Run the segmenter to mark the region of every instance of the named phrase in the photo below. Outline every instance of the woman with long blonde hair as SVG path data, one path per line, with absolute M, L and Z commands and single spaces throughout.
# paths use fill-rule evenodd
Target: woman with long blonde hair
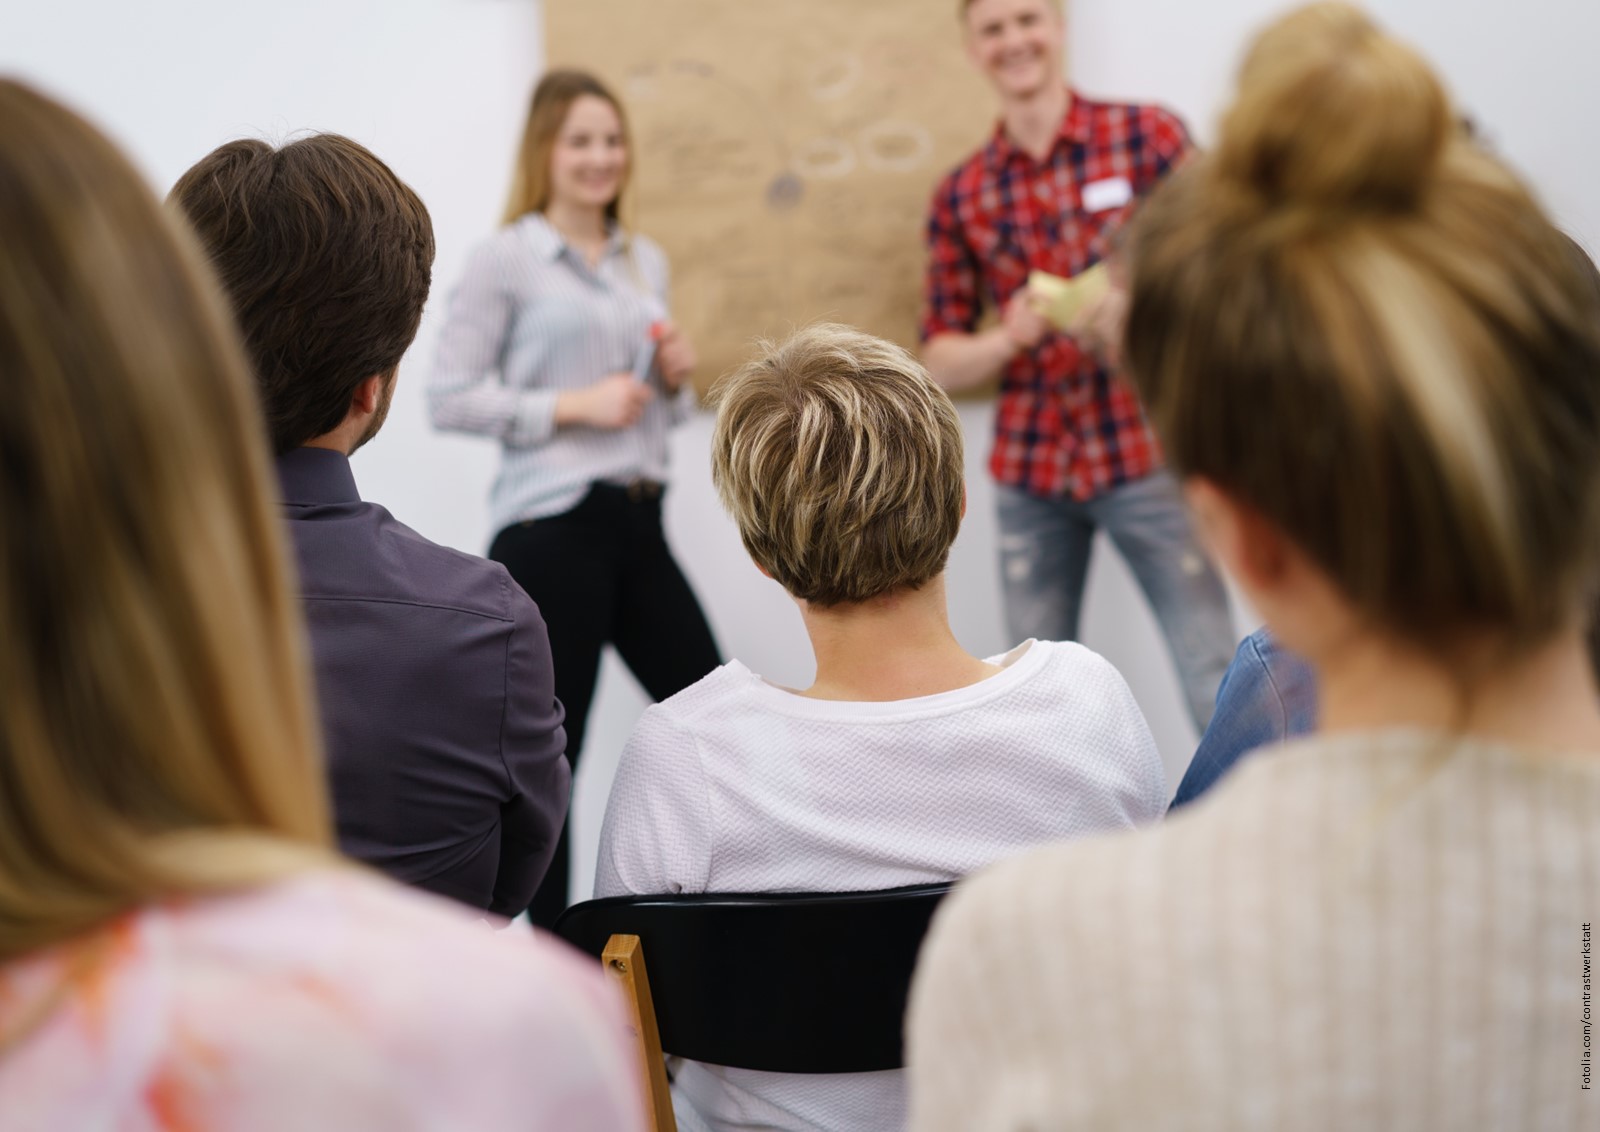
M 599 974 L 547 941 L 498 939 L 440 901 L 407 892 L 335 856 L 297 611 L 271 500 L 263 430 L 240 345 L 203 258 L 114 147 L 83 119 L 22 85 L 0 79 L 0 458 L 0 1102 L 0 1124 L 8 1128 L 635 1128 L 641 1111 Z
M 1586 977 L 1600 901 L 1600 699 L 1582 638 L 1600 556 L 1600 301 L 1582 265 L 1522 182 L 1467 138 L 1439 80 L 1417 53 L 1345 3 L 1301 8 L 1268 28 L 1249 51 L 1217 145 L 1147 204 L 1134 236 L 1126 357 L 1203 530 L 1274 635 L 1313 666 L 1321 699 L 1315 734 L 1249 760 L 1207 796 L 1152 832 L 1040 850 L 973 880 L 943 909 L 922 959 L 909 1025 L 913 1127 L 931 1129 L 1244 1129 L 1571 1130 L 1595 1128 Z
M 503 461 L 489 504 L 495 536 L 489 551 L 538 605 L 548 627 L 557 696 L 564 706 L 568 758 L 577 769 L 603 647 L 610 642 L 652 699 L 666 699 L 720 664 L 710 628 L 662 533 L 662 496 L 666 487 L 669 430 L 686 413 L 694 352 L 668 314 L 668 264 L 659 246 L 621 223 L 634 156 L 624 108 L 606 85 L 585 71 L 553 70 L 534 89 L 503 228 L 474 251 L 451 301 L 429 389 L 433 421 L 440 428 L 489 435 L 500 441 Z M 549 926 L 568 903 L 569 836 L 565 829 L 530 912 L 535 924 Z

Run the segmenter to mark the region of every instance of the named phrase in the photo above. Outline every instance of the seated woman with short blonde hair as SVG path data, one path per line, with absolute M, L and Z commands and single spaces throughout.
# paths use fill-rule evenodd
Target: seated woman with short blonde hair
M 918 1132 L 1094 1129 L 1098 1131 L 1593 1130 L 1600 1114 L 1583 1057 L 1582 999 L 1587 923 L 1600 916 L 1600 703 L 1582 635 L 1600 556 L 1600 302 L 1568 246 L 1515 175 L 1467 139 L 1437 78 L 1417 54 L 1346 4 L 1315 4 L 1274 23 L 1249 51 L 1217 145 L 1146 203 L 1133 240 L 1127 354 L 1132 372 L 1210 542 L 1278 639 L 1312 664 L 1320 698 L 1315 735 L 1252 757 L 1219 786 L 1154 831 L 1040 849 L 973 879 L 942 906 L 921 959 L 908 1026 L 913 1126 Z
M 989 661 L 969 655 L 955 640 L 947 619 L 944 569 L 964 511 L 962 434 L 953 404 L 913 357 L 897 346 L 839 326 L 817 326 L 770 346 L 714 389 L 713 478 L 753 560 L 795 599 L 816 656 L 816 678 L 803 692 L 775 686 L 735 660 L 645 713 L 622 756 L 602 834 L 596 894 L 871 890 L 952 880 L 1034 843 L 1156 820 L 1166 805 L 1164 769 L 1142 716 L 1121 676 L 1104 660 L 1078 644 L 1029 641 Z M 894 1129 L 905 1123 L 902 1072 L 792 1076 L 688 1063 L 677 1077 L 674 1100 L 685 1128 Z
M 271 493 L 263 424 L 234 326 L 195 242 L 159 205 L 127 161 L 84 120 L 23 86 L 0 79 L 0 591 L 0 1122 L 6 1129 L 336 1129 L 353 1132 L 448 1128 L 609 1132 L 642 1127 L 643 1102 L 620 1039 L 621 1012 L 597 968 L 553 941 L 497 937 L 451 903 L 407 891 L 336 856 L 309 689 L 303 632 Z

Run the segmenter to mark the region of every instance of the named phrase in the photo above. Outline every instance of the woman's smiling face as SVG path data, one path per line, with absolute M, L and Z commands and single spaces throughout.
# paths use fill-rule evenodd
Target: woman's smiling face
M 551 151 L 551 202 L 602 208 L 614 201 L 621 191 L 628 170 L 628 156 L 621 120 L 615 107 L 604 98 L 585 93 L 573 101 Z

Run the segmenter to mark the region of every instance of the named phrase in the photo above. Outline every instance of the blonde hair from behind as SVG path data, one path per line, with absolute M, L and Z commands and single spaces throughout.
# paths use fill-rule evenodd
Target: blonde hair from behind
M 752 360 L 717 383 L 709 397 L 717 412 L 712 442 L 713 481 L 752 558 L 793 596 L 823 608 L 861 602 L 926 583 L 941 574 L 959 528 L 964 502 L 963 442 L 959 419 L 951 401 L 907 350 L 845 326 L 822 324 L 803 329 L 781 343 L 761 342 Z
M 1248 51 L 1239 71 L 1238 96 L 1224 116 L 1216 160 L 1223 178 L 1251 185 L 1271 199 L 1340 208 L 1359 205 L 1407 207 L 1414 206 L 1458 125 L 1446 93 L 1424 60 L 1405 44 L 1382 33 L 1360 10 L 1343 3 L 1318 3 L 1264 29 Z M 1363 121 L 1363 116 L 1377 113 L 1377 120 Z
M 1464 136 L 1443 87 L 1422 58 L 1347 4 L 1323 2 L 1292 13 L 1263 32 L 1247 56 L 1218 146 L 1174 177 L 1143 209 L 1135 234 L 1125 356 L 1173 462 L 1184 474 L 1204 477 L 1263 515 L 1309 555 L 1370 623 L 1450 662 L 1465 637 L 1490 633 L 1514 651 L 1539 643 L 1576 621 L 1592 586 L 1600 540 L 1600 309 L 1566 243 L 1513 175 Z
M 240 345 L 202 256 L 114 147 L 83 119 L 18 83 L 0 80 L 0 247 L 0 371 L 7 375 L 0 426 L 0 683 L 0 962 L 78 936 L 147 901 L 256 884 L 334 857 L 298 618 L 270 490 L 263 430 Z
M 611 104 L 618 117 L 628 162 L 617 196 L 606 207 L 606 217 L 613 222 L 622 223 L 623 202 L 633 165 L 633 144 L 627 115 L 621 103 L 605 84 L 589 73 L 577 70 L 557 69 L 546 73 L 535 87 L 513 171 L 512 182 L 502 222 L 509 224 L 530 213 L 543 211 L 550 204 L 552 152 L 573 103 L 585 95 L 600 98 Z

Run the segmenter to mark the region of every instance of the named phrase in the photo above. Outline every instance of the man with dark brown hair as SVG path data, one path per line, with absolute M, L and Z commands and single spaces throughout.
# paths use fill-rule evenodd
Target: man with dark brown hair
M 526 907 L 549 864 L 570 792 L 561 707 L 555 698 L 547 633 L 537 609 L 501 566 L 433 544 L 358 495 L 348 460 L 383 424 L 402 357 L 415 336 L 430 284 L 434 244 L 428 211 L 414 192 L 374 155 L 348 138 L 319 134 L 279 147 L 246 139 L 222 145 L 182 176 L 169 197 L 192 223 L 233 305 L 258 381 L 298 560 L 341 847 L 402 881 L 508 916 Z

